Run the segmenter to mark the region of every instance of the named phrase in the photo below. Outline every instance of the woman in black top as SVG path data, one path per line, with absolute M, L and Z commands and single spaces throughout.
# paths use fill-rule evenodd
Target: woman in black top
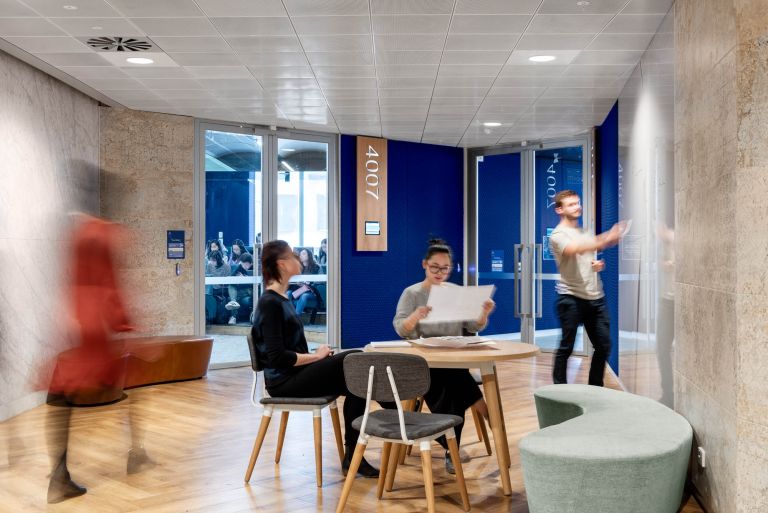
M 264 373 L 267 391 L 273 396 L 294 397 L 312 397 L 326 395 L 345 395 L 343 411 L 345 427 L 345 443 L 346 451 L 342 469 L 346 475 L 359 434 L 352 426 L 352 421 L 363 414 L 365 409 L 365 400 L 350 393 L 346 386 L 343 370 L 343 360 L 350 352 L 333 354 L 328 345 L 320 345 L 314 353 L 309 353 L 302 323 L 287 295 L 290 278 L 303 272 L 300 261 L 285 241 L 277 240 L 264 244 L 262 251 L 262 274 L 266 289 L 257 303 L 252 331 L 253 341 L 264 363 Z M 363 460 L 358 473 L 366 477 L 378 477 L 378 470 Z

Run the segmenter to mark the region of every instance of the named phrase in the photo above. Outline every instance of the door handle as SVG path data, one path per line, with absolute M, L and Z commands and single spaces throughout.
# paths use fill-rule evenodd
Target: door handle
M 542 244 L 534 244 L 534 252 L 536 253 L 537 269 L 537 287 L 536 291 L 537 299 L 536 303 L 537 303 L 535 315 L 536 318 L 542 318 L 542 302 L 543 280 L 543 264 L 542 262 L 543 248 Z
M 515 244 L 513 254 L 514 260 L 513 264 L 514 268 L 514 291 L 513 295 L 514 301 L 513 312 L 516 319 L 521 317 L 519 296 L 520 280 L 520 262 L 519 253 L 524 248 L 524 244 Z

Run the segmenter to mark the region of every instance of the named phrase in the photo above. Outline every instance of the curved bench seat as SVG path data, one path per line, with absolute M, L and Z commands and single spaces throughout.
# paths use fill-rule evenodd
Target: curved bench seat
M 541 430 L 530 434 L 521 440 L 519 447 L 530 513 L 675 513 L 680 506 L 692 442 L 692 428 L 683 417 L 657 402 L 647 398 L 623 392 L 586 385 L 551 385 L 535 390 L 537 413 Z

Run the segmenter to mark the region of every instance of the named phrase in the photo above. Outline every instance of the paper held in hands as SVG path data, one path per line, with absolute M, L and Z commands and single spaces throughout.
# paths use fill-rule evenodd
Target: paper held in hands
M 431 310 L 427 317 L 419 322 L 422 323 L 457 322 L 477 320 L 481 315 L 484 302 L 492 297 L 495 289 L 495 285 L 469 286 L 464 287 L 444 285 L 431 287 L 427 305 Z

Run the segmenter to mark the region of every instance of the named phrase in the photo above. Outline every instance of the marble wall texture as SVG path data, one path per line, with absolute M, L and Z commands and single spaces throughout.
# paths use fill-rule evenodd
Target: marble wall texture
M 42 72 L 0 51 L 0 192 L 0 421 L 41 403 L 45 395 L 34 386 L 41 363 L 51 359 L 64 341 L 62 284 L 66 278 L 66 243 L 69 212 L 80 211 L 97 214 L 99 209 L 99 115 L 97 102 Z
M 123 281 L 130 296 L 133 315 L 143 331 L 155 335 L 190 334 L 194 332 L 193 214 L 194 206 L 194 119 L 189 117 L 101 107 L 101 212 L 104 217 L 119 222 L 130 229 L 133 241 L 125 250 Z M 185 230 L 186 258 L 182 260 L 167 260 L 166 255 L 166 230 Z M 176 262 L 180 263 L 181 274 L 176 276 Z
M 707 469 L 695 468 L 693 480 L 710 511 L 725 513 L 768 512 L 768 380 L 768 272 L 766 268 L 768 233 L 762 222 L 768 211 L 768 1 L 764 0 L 677 0 L 675 14 L 676 51 L 675 145 L 677 232 L 676 245 L 677 267 L 676 271 L 677 311 L 675 374 L 677 409 L 692 423 L 698 443 L 707 450 Z

